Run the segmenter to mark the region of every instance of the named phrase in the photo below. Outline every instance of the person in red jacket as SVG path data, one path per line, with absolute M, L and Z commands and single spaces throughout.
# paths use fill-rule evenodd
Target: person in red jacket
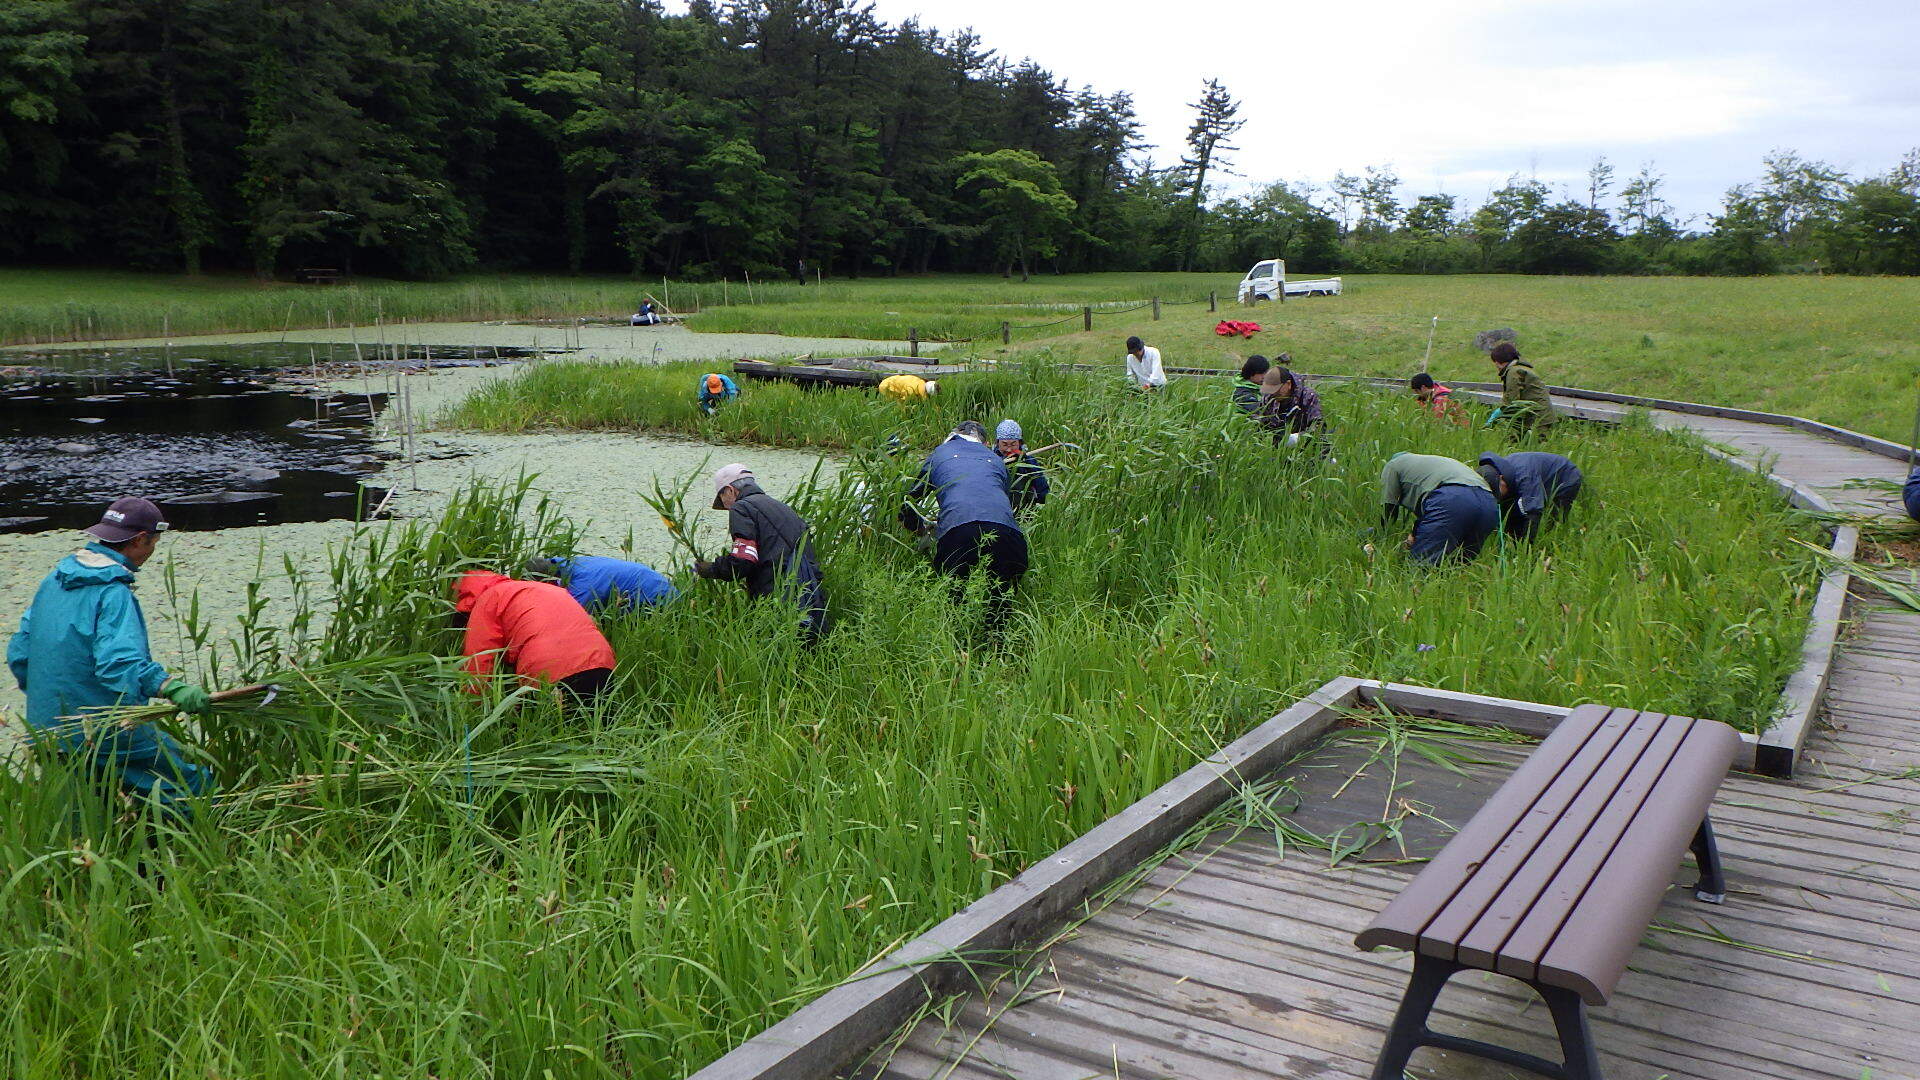
M 527 684 L 557 683 L 581 704 L 591 703 L 606 687 L 616 659 L 612 648 L 583 607 L 562 587 L 549 583 L 518 580 L 493 572 L 475 570 L 464 573 L 455 584 L 456 611 L 465 618 L 464 654 L 469 658 L 465 668 L 479 676 L 493 673 L 497 656 Z

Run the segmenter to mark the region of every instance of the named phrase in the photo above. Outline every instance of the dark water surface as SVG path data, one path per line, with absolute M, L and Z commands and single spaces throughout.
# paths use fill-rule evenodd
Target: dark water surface
M 386 395 L 329 395 L 286 380 L 334 362 L 335 372 L 383 369 L 364 348 L 357 364 L 352 346 L 275 344 L 163 349 L 145 348 L 5 354 L 0 370 L 0 531 L 33 531 L 90 525 L 108 501 L 128 493 L 160 501 L 175 528 L 201 529 L 360 517 L 385 493 L 365 481 L 385 460 L 370 436 L 370 421 L 386 404 Z M 433 349 L 434 366 L 492 362 L 493 350 Z M 390 353 L 385 367 L 421 365 L 424 356 Z

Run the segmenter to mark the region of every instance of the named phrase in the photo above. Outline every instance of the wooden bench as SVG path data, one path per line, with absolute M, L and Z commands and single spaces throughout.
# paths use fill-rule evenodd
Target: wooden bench
M 336 268 L 314 267 L 300 268 L 296 273 L 296 278 L 307 283 L 317 285 L 328 285 L 337 284 L 341 276 L 340 271 Z
M 1707 809 L 1739 746 L 1738 734 L 1720 722 L 1584 705 L 1572 711 L 1440 852 L 1355 940 L 1359 948 L 1397 947 L 1415 952 L 1413 972 L 1372 1075 L 1375 1080 L 1399 1080 L 1412 1053 L 1422 1045 L 1462 1052 L 1566 1080 L 1600 1080 L 1599 1065 L 1587 1024 L 1585 1006 L 1605 1004 L 1660 903 L 1683 852 L 1691 847 L 1700 871 L 1697 898 L 1720 904 L 1726 891 Z M 1564 1061 L 1559 1064 L 1502 1046 L 1434 1032 L 1427 1027 L 1428 1015 L 1449 977 L 1465 969 L 1495 972 L 1526 983 L 1543 998 L 1555 1023 Z

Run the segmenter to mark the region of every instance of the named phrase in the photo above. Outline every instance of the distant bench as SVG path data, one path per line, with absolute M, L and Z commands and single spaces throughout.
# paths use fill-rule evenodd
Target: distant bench
M 1565 1080 L 1601 1080 L 1587 1022 L 1585 1005 L 1605 1005 L 1668 887 L 1673 869 L 1690 844 L 1701 874 L 1696 896 L 1720 904 L 1726 891 L 1707 809 L 1740 744 L 1736 732 L 1717 722 L 1589 705 L 1574 709 L 1443 849 L 1355 940 L 1360 949 L 1394 947 L 1415 951 L 1415 967 L 1372 1075 L 1375 1080 L 1399 1080 L 1412 1053 L 1422 1045 L 1463 1052 Z M 1432 1032 L 1425 1022 L 1448 978 L 1464 969 L 1494 972 L 1525 982 L 1544 998 L 1557 1028 L 1564 1065 L 1490 1043 Z
M 328 285 L 337 284 L 341 276 L 341 272 L 337 268 L 309 267 L 296 270 L 296 280 L 315 285 Z

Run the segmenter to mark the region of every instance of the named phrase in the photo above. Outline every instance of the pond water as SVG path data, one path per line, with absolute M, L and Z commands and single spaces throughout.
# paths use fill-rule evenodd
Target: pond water
M 45 572 L 83 539 L 73 530 L 95 521 L 106 499 L 132 491 L 214 499 L 165 503 L 176 524 L 139 580 L 157 660 L 192 671 L 208 656 L 183 633 L 183 615 L 195 601 L 218 649 L 247 602 L 243 584 L 262 581 L 268 621 L 286 618 L 283 562 L 310 573 L 324 565 L 327 551 L 363 527 L 354 517 L 390 485 L 393 518 L 431 517 L 473 479 L 509 481 L 525 473 L 562 514 L 586 527 L 582 552 L 633 557 L 679 574 L 665 530 L 638 497 L 658 476 L 676 481 L 734 460 L 749 462 L 771 492 L 787 495 L 817 469 L 831 477 L 837 462 L 810 452 L 706 444 L 697 440 L 594 432 L 491 435 L 431 428 L 434 415 L 475 388 L 514 370 L 510 361 L 533 352 L 513 328 L 485 327 L 504 336 L 501 347 L 439 344 L 411 348 L 383 365 L 368 348 L 277 340 L 0 352 L 0 470 L 0 515 L 35 518 L 0 534 L 0 638 L 9 635 Z M 714 354 L 788 356 L 821 343 L 762 335 L 695 335 L 676 329 L 633 355 L 599 355 L 607 362 L 685 359 Z M 702 548 L 718 551 L 726 515 L 702 511 L 691 524 Z M 401 390 L 417 429 L 410 454 L 400 436 Z M 0 679 L 0 716 L 20 706 L 11 679 Z M 59 450 L 62 442 L 91 444 L 90 454 Z M 843 351 L 858 351 L 872 343 L 838 342 Z M 652 349 L 663 340 L 684 348 Z

